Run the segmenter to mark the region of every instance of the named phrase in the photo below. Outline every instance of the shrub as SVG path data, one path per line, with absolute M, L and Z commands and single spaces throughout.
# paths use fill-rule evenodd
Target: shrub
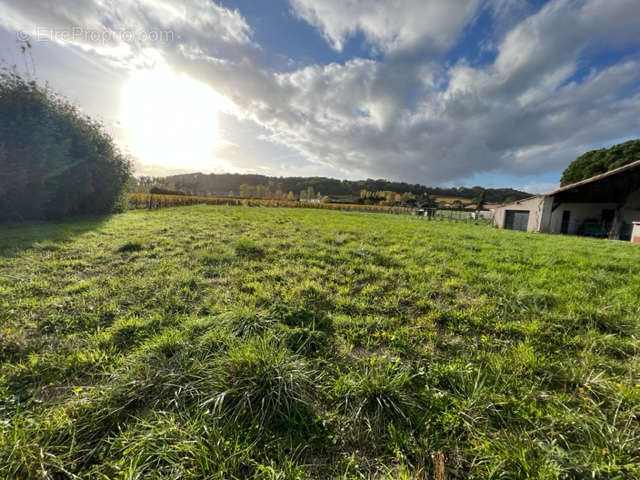
M 108 213 L 112 211 L 130 177 L 130 162 L 118 150 L 110 136 L 104 132 L 102 125 L 80 113 L 77 108 L 50 90 L 9 71 L 0 72 L 0 220 L 57 218 L 71 215 Z

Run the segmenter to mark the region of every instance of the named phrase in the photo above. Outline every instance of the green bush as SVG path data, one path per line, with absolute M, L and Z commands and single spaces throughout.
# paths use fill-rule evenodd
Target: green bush
M 9 71 L 2 71 L 0 75 L 0 220 L 45 219 L 86 214 L 110 213 L 120 198 L 124 187 L 130 176 L 130 162 L 119 151 L 110 136 L 104 132 L 102 125 L 79 112 L 77 108 L 49 89 Z

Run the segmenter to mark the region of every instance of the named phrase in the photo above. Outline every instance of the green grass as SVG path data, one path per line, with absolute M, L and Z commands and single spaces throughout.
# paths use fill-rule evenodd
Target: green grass
M 640 479 L 640 247 L 626 243 L 496 230 L 486 226 L 393 215 L 294 209 L 194 206 L 56 223 L 33 223 L 0 227 L 0 478 L 256 478 L 260 479 L 339 478 L 433 478 L 433 458 L 444 455 L 448 478 Z

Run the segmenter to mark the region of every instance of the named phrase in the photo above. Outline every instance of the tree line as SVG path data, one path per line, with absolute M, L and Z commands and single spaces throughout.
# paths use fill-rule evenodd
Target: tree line
M 372 197 L 378 198 L 377 202 L 390 202 L 390 196 L 401 195 L 406 200 L 413 198 L 420 200 L 442 196 L 473 199 L 483 197 L 487 203 L 497 203 L 526 198 L 528 193 L 509 188 L 487 189 L 478 186 L 470 187 L 443 188 L 389 181 L 384 179 L 348 180 L 341 180 L 323 177 L 273 177 L 251 174 L 213 174 L 194 173 L 162 177 L 140 177 L 131 190 L 137 192 L 148 192 L 154 186 L 170 189 L 192 195 L 217 196 L 234 196 L 246 198 L 285 199 L 306 199 L 327 197 L 334 202 L 342 197 L 346 200 L 366 203 L 367 198 L 363 198 L 361 192 L 374 192 L 367 197 L 370 202 Z
M 640 160 L 640 139 L 636 139 L 612 146 L 613 147 L 589 151 L 585 153 L 572 162 L 564 171 L 561 178 L 561 186 L 565 186 L 606 172 L 633 162 Z

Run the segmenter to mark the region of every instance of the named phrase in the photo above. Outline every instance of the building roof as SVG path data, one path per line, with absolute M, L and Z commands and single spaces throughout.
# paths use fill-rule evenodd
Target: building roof
M 636 168 L 640 167 L 640 159 L 623 166 L 589 178 L 578 182 L 573 183 L 544 194 L 544 196 L 551 196 L 581 186 L 598 181 L 611 176 Z
M 505 203 L 501 205 L 498 208 L 513 204 L 518 204 L 524 201 L 539 197 L 546 197 L 555 196 L 584 186 L 589 185 L 607 178 L 615 176 L 619 174 L 640 168 L 640 160 L 636 160 L 636 161 L 598 175 L 567 185 L 543 194 L 535 195 L 514 201 Z

